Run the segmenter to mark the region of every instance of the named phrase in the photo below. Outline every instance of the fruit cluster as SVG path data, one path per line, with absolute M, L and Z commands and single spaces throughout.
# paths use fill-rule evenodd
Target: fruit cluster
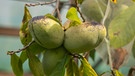
M 36 16 L 38 17 L 33 17 L 29 22 L 28 24 L 30 33 L 32 37 L 35 41 L 38 44 L 47 49 L 46 50 L 44 53 L 43 61 L 42 61 L 45 74 L 48 76 L 50 76 L 51 73 L 54 68 L 62 59 L 67 52 L 74 54 L 77 54 L 86 52 L 91 50 L 98 46 L 102 41 L 106 35 L 106 30 L 104 26 L 96 22 L 86 22 L 79 24 L 75 24 L 74 26 L 70 26 L 71 22 L 70 24 L 71 21 L 68 21 L 68 24 L 65 25 L 69 27 L 64 28 L 65 26 L 61 26 L 63 25 L 57 20 L 50 18 L 47 16 Z

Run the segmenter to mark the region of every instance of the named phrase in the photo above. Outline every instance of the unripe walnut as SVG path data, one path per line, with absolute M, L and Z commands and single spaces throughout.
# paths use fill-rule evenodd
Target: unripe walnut
M 64 36 L 64 31 L 62 30 L 62 26 L 56 21 L 45 16 L 37 16 L 35 17 L 30 20 L 28 26 L 29 24 L 29 27 L 30 33 L 36 42 L 40 45 L 48 49 L 56 48 L 60 46 L 63 42 Z
M 88 23 L 90 22 L 86 22 L 82 24 L 77 26 L 72 26 L 68 28 L 65 32 L 65 36 L 64 45 L 67 50 L 72 53 L 83 53 L 91 50 L 98 46 L 102 41 L 106 35 L 106 30 L 105 26 L 102 25 L 96 22 Z
M 42 65 L 43 65 L 44 72 L 46 76 L 54 76 L 52 75 L 51 75 L 53 71 L 54 73 L 54 71 L 57 67 L 57 65 L 61 63 L 66 54 L 66 49 L 62 46 L 54 49 L 46 50 L 43 55 Z

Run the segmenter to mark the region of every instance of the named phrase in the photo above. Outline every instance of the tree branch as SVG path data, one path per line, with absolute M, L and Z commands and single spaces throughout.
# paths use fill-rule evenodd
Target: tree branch
M 45 5 L 51 4 L 56 2 L 58 0 L 53 0 L 49 2 L 39 2 L 31 4 L 27 4 L 25 5 L 29 7 L 33 6 L 37 6 L 42 5 L 40 6 Z
M 76 8 L 80 15 L 83 21 L 84 23 L 85 21 L 85 20 L 79 8 L 78 4 L 78 0 L 75 0 Z
M 29 44 L 24 47 L 23 48 L 16 51 L 9 51 L 8 50 L 7 55 L 12 55 L 16 53 L 18 53 L 26 49 L 34 42 L 36 41 L 32 40 Z

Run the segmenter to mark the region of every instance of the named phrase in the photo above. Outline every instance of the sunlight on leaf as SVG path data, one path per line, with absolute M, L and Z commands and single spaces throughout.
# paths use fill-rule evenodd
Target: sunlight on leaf
M 111 46 L 115 48 L 121 47 L 127 44 L 134 38 L 135 34 L 135 29 L 134 31 L 135 27 L 135 20 L 134 22 L 135 18 L 135 14 L 134 16 L 135 10 L 134 9 L 135 5 L 134 3 L 134 5 L 130 7 L 121 13 L 112 20 L 109 26 L 109 30 L 108 28 L 109 32 L 109 37 Z
M 76 8 L 72 7 L 68 10 L 66 17 L 67 18 L 70 20 L 79 24 L 83 23 L 82 22 L 78 16 L 78 14 Z
M 82 57 L 81 59 L 82 67 L 81 66 L 82 70 L 81 69 L 83 76 L 99 76 L 97 74 L 91 66 L 86 59 Z
M 22 63 L 19 57 L 15 54 L 14 54 L 12 55 L 11 56 L 11 63 L 12 69 L 15 75 L 18 76 L 23 76 L 23 74 Z
M 118 70 L 114 70 L 115 76 L 123 76 Z

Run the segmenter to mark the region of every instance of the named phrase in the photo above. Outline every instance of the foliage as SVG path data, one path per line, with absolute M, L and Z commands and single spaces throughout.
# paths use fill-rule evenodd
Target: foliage
M 99 52 L 104 52 L 99 54 L 100 55 L 105 54 L 102 56 L 106 56 L 109 60 L 111 71 L 109 74 L 117 76 L 123 76 L 123 74 L 119 72 L 119 67 L 118 69 L 114 69 L 112 64 L 116 64 L 112 62 L 111 62 L 113 58 L 111 58 L 112 52 L 110 48 L 117 49 L 122 48 L 128 44 L 132 41 L 134 41 L 133 47 L 132 48 L 132 53 L 135 59 L 135 40 L 134 40 L 135 36 L 135 25 L 134 27 L 135 21 L 135 14 L 134 16 L 135 10 L 134 11 L 135 4 L 133 3 L 126 3 L 121 0 L 117 1 L 118 0 L 111 0 L 111 1 L 110 5 L 109 2 L 107 3 L 108 0 L 95 0 L 95 3 L 93 3 L 94 7 L 100 9 L 93 9 L 92 14 L 90 14 L 91 10 L 90 12 L 86 10 L 81 13 L 81 12 L 78 8 L 77 4 L 83 5 L 84 0 L 77 0 L 76 9 L 75 7 L 71 7 L 68 11 L 66 17 L 69 21 L 68 26 L 69 29 L 72 26 L 79 25 L 83 23 L 82 18 L 83 20 L 83 12 L 87 12 L 86 17 L 91 18 L 87 20 L 90 20 L 92 23 L 92 21 L 97 19 L 99 21 L 95 21 L 94 24 L 98 24 L 96 23 L 98 22 L 102 22 L 103 16 L 108 16 L 107 17 L 105 20 L 105 24 L 107 31 L 107 35 L 106 37 L 99 46 L 90 51 L 89 49 L 87 52 L 81 53 L 72 53 L 70 52 L 64 47 L 66 53 L 62 59 L 57 61 L 54 60 L 58 58 L 54 58 L 51 56 L 54 61 L 52 62 L 56 64 L 51 73 L 49 76 L 96 76 L 100 75 L 95 71 L 88 61 L 89 57 L 93 59 L 94 61 L 95 57 L 95 53 L 101 51 Z M 34 76 L 42 76 L 46 75 L 44 71 L 44 64 L 41 58 L 37 56 L 44 55 L 47 51 L 48 50 L 53 50 L 57 51 L 56 48 L 51 49 L 47 49 L 38 44 L 36 41 L 34 41 L 30 33 L 28 23 L 31 18 L 32 20 L 32 17 L 26 5 L 25 4 L 24 10 L 24 14 L 19 34 L 20 36 L 20 40 L 24 48 L 23 48 L 18 51 L 12 51 L 7 53 L 11 55 L 11 63 L 12 69 L 15 75 L 18 76 L 23 76 L 23 64 L 27 59 L 31 71 Z M 56 7 L 55 12 L 58 16 L 58 18 L 55 17 L 54 14 L 46 14 L 45 16 L 56 21 L 57 22 L 61 25 L 61 30 L 62 28 L 64 32 L 68 29 L 64 29 L 63 25 L 60 21 L 60 14 L 58 8 L 58 7 Z M 99 20 L 95 15 L 99 12 L 102 16 L 102 17 L 101 16 Z M 107 8 L 106 12 L 102 10 L 102 5 L 105 5 L 104 9 L 109 7 L 109 11 Z M 116 57 L 121 58 L 122 54 L 118 55 L 117 54 L 114 58 L 118 59 Z M 57 52 L 56 53 L 56 57 L 60 57 L 58 56 L 57 55 L 62 55 L 61 54 Z M 115 14 L 114 10 L 117 8 L 115 7 L 118 6 L 118 7 Z M 20 55 L 14 54 L 17 53 L 20 52 L 22 53 Z M 56 6 L 58 6 L 57 4 L 59 4 L 57 0 L 56 1 Z M 87 9 L 92 8 L 90 5 Z M 78 31 L 75 35 L 79 35 Z M 63 47 L 63 44 L 59 46 L 59 47 Z M 106 74 L 106 72 L 101 75 L 101 76 L 105 74 Z M 130 50 L 126 51 L 130 53 Z M 95 16 L 90 16 L 90 15 L 94 15 Z M 51 3 L 48 2 L 50 5 Z M 36 6 L 36 3 L 35 5 L 32 6 Z M 123 62 L 119 65 L 120 66 Z M 88 13 L 89 16 L 87 16 Z M 101 23 L 97 23 L 99 24 L 101 24 Z M 113 51 L 114 52 L 118 50 Z M 50 59 L 52 59 L 51 58 L 47 58 Z M 80 16 L 77 15 L 79 14 Z M 96 26 L 91 26 L 94 27 Z M 63 42 L 64 44 L 64 39 Z M 125 54 L 124 57 L 125 59 Z
M 121 47 L 127 44 L 134 38 L 135 34 L 135 29 L 134 31 L 135 27 L 134 25 L 135 23 L 134 19 L 135 19 L 134 13 L 135 13 L 134 9 L 135 5 L 133 5 L 131 6 L 127 9 L 121 12 L 118 16 L 114 17 L 114 18 L 111 22 L 108 29 L 109 31 L 109 35 L 111 46 L 116 48 Z

